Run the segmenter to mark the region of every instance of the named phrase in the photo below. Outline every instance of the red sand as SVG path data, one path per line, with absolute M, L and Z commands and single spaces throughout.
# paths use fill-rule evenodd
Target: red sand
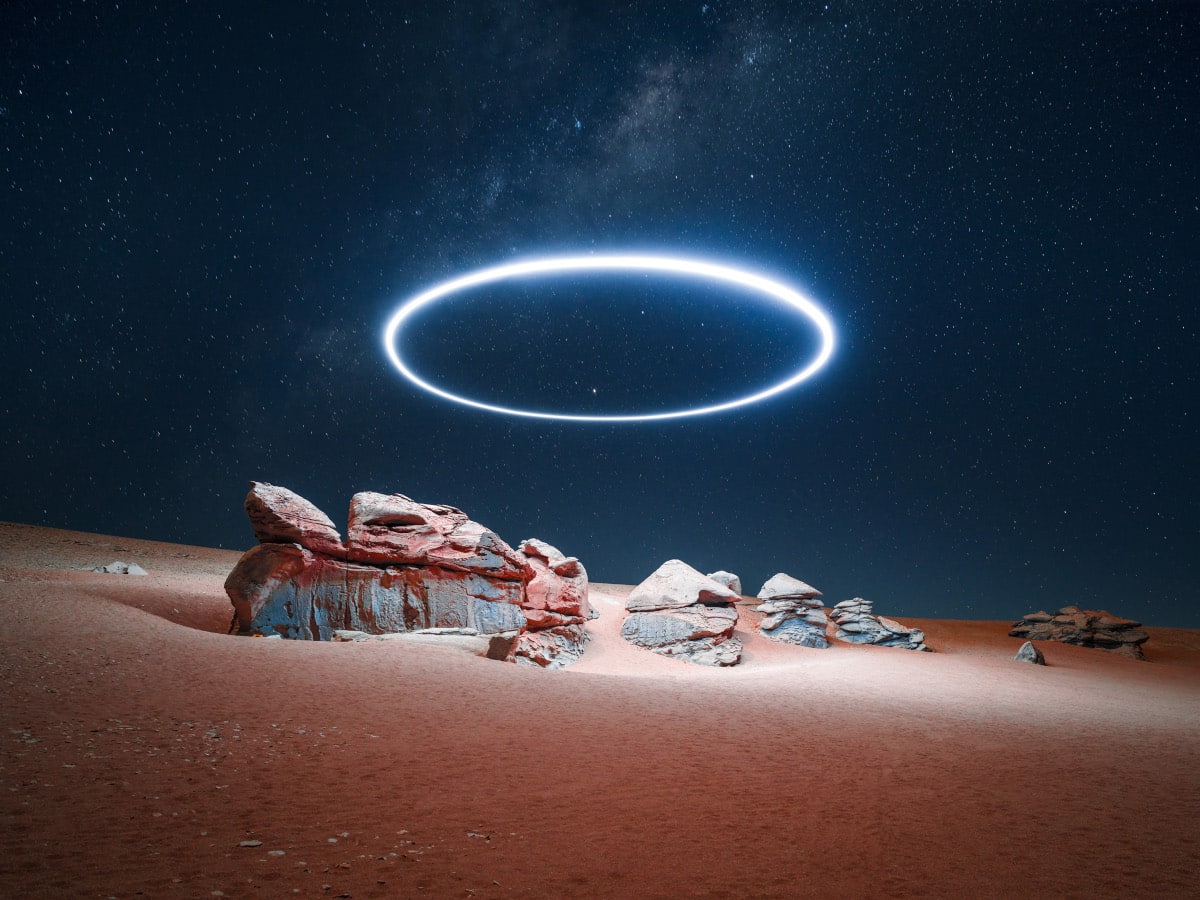
M 1071 646 L 1043 645 L 1049 668 L 1016 664 L 1006 622 L 903 620 L 925 628 L 933 654 L 841 645 L 822 652 L 774 644 L 752 633 L 752 605 L 743 606 L 744 662 L 732 670 L 702 668 L 637 650 L 618 637 L 625 587 L 593 585 L 593 639 L 581 663 L 557 673 L 506 665 L 447 648 L 385 642 L 314 644 L 226 636 L 231 610 L 221 583 L 240 554 L 0 523 L 3 847 L 0 856 L 0 897 L 95 897 L 607 897 L 1198 896 L 1200 884 L 1200 631 L 1151 628 L 1147 663 Z M 146 578 L 78 571 L 116 559 L 140 563 Z

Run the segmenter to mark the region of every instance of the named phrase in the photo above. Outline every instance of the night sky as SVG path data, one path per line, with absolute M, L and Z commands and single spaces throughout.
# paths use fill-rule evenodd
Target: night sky
M 241 504 L 251 478 L 292 487 L 343 523 L 350 494 L 370 488 L 458 506 L 511 542 L 536 535 L 583 559 L 593 580 L 637 583 L 668 557 L 740 573 L 748 593 L 781 569 L 823 589 L 829 602 L 863 595 L 886 615 L 1007 619 L 1072 602 L 1159 624 L 1200 628 L 1200 375 L 1197 298 L 1200 264 L 1200 5 L 1191 2 L 733 3 L 263 3 L 7 2 L 0 9 L 0 385 L 0 519 L 241 550 L 254 542 Z M 762 272 L 803 290 L 830 313 L 840 342 L 830 366 L 798 388 L 753 407 L 705 418 L 622 426 L 519 420 L 452 405 L 418 391 L 388 366 L 380 333 L 400 301 L 433 284 L 484 266 L 537 255 L 624 251 L 706 258 Z M 424 314 L 405 338 L 424 375 L 478 399 L 558 412 L 646 412 L 743 395 L 786 376 L 816 345 L 811 327 L 751 295 L 667 279 L 624 276 L 516 283 L 466 293 Z

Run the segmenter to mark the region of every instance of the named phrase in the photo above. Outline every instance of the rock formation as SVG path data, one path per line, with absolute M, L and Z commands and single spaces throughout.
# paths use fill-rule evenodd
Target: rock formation
M 523 606 L 528 625 L 517 640 L 514 653 L 516 662 L 551 668 L 558 668 L 576 661 L 582 653 L 586 639 L 585 623 L 590 616 L 587 575 L 581 563 L 575 557 L 567 557 L 551 545 L 536 539 L 528 539 L 522 542 L 519 549 L 532 576 L 526 586 Z
M 1008 635 L 1032 640 L 1051 640 L 1083 646 L 1116 651 L 1137 659 L 1144 659 L 1142 646 L 1149 638 L 1139 622 L 1114 616 L 1103 610 L 1084 610 L 1072 605 L 1063 607 L 1054 615 L 1041 611 L 1025 615 L 1021 621 L 1015 623 Z
M 724 570 L 720 570 L 716 572 L 707 574 L 707 577 L 727 587 L 739 596 L 743 593 L 740 578 L 735 574 Z
M 329 518 L 312 504 L 285 488 L 254 482 L 245 505 L 260 544 L 245 553 L 224 584 L 235 611 L 235 627 L 242 634 L 277 635 L 291 639 L 333 640 L 339 630 L 374 635 L 454 630 L 456 634 L 505 635 L 512 638 L 511 660 L 553 668 L 577 660 L 586 636 L 582 625 L 588 613 L 586 572 L 580 563 L 539 540 L 524 541 L 519 552 L 457 508 L 419 503 L 399 494 L 358 493 L 351 500 L 347 541 L 343 543 Z
M 856 598 L 835 604 L 830 613 L 831 622 L 838 627 L 835 636 L 839 640 L 851 643 L 870 644 L 924 651 L 929 649 L 924 643 L 924 633 L 919 629 L 910 629 L 889 618 L 872 615 L 873 603 L 861 598 Z
M 821 592 L 807 584 L 784 573 L 778 573 L 767 581 L 759 591 L 758 598 L 764 602 L 755 609 L 765 615 L 759 626 L 761 633 L 774 640 L 812 648 L 828 648 L 829 644 L 826 635 L 828 621 L 821 599 Z
M 621 629 L 622 637 L 634 644 L 662 655 L 678 657 L 694 663 L 719 666 L 733 666 L 740 660 L 741 642 L 732 635 L 739 617 L 735 605 L 740 596 L 728 587 L 708 577 L 679 560 L 669 560 L 632 591 L 625 606 L 629 613 Z
M 1030 641 L 1026 641 L 1018 650 L 1014 658 L 1017 661 L 1038 665 L 1045 666 L 1046 664 L 1042 651 L 1038 648 Z

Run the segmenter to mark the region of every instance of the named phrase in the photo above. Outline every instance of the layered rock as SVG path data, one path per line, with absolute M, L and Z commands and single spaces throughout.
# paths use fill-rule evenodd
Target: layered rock
M 829 646 L 826 634 L 828 621 L 821 598 L 821 592 L 809 585 L 784 573 L 778 573 L 767 581 L 759 591 L 758 598 L 764 602 L 755 609 L 765 615 L 759 626 L 760 632 L 772 640 L 808 647 L 823 649 Z
M 261 482 L 252 482 L 244 505 L 256 538 L 261 543 L 294 543 L 318 553 L 344 559 L 346 549 L 336 528 L 328 516 L 309 501 L 286 488 Z
M 893 620 L 873 614 L 873 603 L 860 597 L 835 604 L 830 613 L 830 619 L 837 628 L 835 636 L 838 640 L 860 644 L 873 644 L 922 651 L 930 649 L 924 644 L 924 633 L 919 629 L 910 629 Z
M 1054 615 L 1041 611 L 1027 615 L 1014 624 L 1008 635 L 1029 640 L 1048 640 L 1115 651 L 1137 659 L 1144 659 L 1143 645 L 1149 638 L 1139 622 L 1114 616 L 1104 610 L 1086 610 L 1072 605 L 1061 608 Z
M 517 639 L 514 654 L 515 662 L 547 668 L 559 668 L 578 660 L 584 649 L 587 637 L 585 624 L 591 612 L 588 600 L 588 583 L 586 571 L 577 558 L 566 556 L 550 544 L 536 539 L 526 539 L 518 547 L 532 576 L 526 585 L 523 606 L 529 627 Z
M 343 544 L 328 518 L 309 502 L 285 488 L 254 482 L 245 504 L 260 543 L 243 556 L 224 584 L 234 608 L 234 626 L 240 633 L 310 640 L 334 640 L 338 632 L 378 635 L 411 633 L 477 635 L 488 638 L 492 653 L 505 642 L 491 641 L 489 636 L 504 635 L 510 647 L 509 659 L 553 668 L 576 660 L 587 637 L 583 625 L 588 614 L 587 575 L 579 561 L 536 539 L 524 541 L 519 552 L 455 507 L 419 503 L 399 494 L 359 493 L 352 498 L 347 541 Z
M 373 492 L 360 492 L 351 499 L 346 547 L 348 559 L 356 562 L 433 566 L 477 573 L 500 579 L 525 580 L 528 575 L 525 559 L 496 535 L 455 507 L 419 503 L 401 494 L 385 495 Z
M 628 614 L 621 630 L 622 636 L 631 643 L 662 655 L 676 657 L 702 665 L 731 666 L 740 661 L 741 642 L 733 636 L 738 617 L 735 605 L 739 597 L 737 593 L 679 560 L 669 560 L 631 592 L 626 604 Z

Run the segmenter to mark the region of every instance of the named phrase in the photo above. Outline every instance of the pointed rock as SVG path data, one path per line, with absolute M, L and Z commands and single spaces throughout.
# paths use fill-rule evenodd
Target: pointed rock
M 627 600 L 626 609 L 631 612 L 643 612 L 676 609 L 702 604 L 711 605 L 734 604 L 740 599 L 739 595 L 729 588 L 706 576 L 680 560 L 674 559 L 666 562 L 632 591 Z
M 338 531 L 327 515 L 306 499 L 286 488 L 262 482 L 251 482 L 251 489 L 246 497 L 244 505 L 256 538 L 261 543 L 297 544 L 310 550 L 344 559 L 345 549 Z
M 1014 658 L 1017 661 L 1043 666 L 1047 665 L 1046 664 L 1042 651 L 1038 648 L 1030 641 L 1026 641 L 1018 650 Z

